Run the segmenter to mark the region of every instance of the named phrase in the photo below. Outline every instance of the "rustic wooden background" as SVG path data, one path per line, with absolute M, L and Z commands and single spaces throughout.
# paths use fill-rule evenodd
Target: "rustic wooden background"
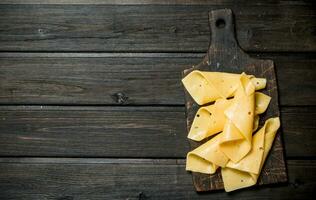
M 143 0 L 139 1 L 111 0 L 28 0 L 22 1 L 2 0 L 0 7 L 0 199 L 55 199 L 62 200 L 85 199 L 261 199 L 311 199 L 316 187 L 316 122 L 316 13 L 312 1 L 253 1 L 249 3 L 230 0 L 206 1 L 172 0 Z M 241 47 L 253 57 L 274 60 L 277 73 L 282 125 L 289 179 L 287 184 L 256 187 L 228 194 L 221 191 L 199 194 L 195 192 L 190 174 L 185 171 L 185 156 L 189 148 L 185 130 L 184 95 L 180 81 L 182 70 L 200 61 L 208 48 L 209 37 L 208 22 L 208 11 L 219 8 L 231 8 L 235 14 L 237 40 Z

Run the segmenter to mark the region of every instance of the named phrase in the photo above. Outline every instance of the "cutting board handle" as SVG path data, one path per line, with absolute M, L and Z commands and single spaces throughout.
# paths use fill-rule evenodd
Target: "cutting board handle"
M 233 18 L 232 11 L 229 9 L 223 9 L 219 10 L 209 11 L 209 24 L 211 32 L 211 45 L 216 45 L 224 43 L 228 43 L 226 42 L 229 41 L 228 45 L 234 47 L 237 45 L 237 41 L 235 39 Z
M 222 9 L 218 10 L 214 10 L 209 12 L 209 25 L 211 34 L 210 37 L 210 43 L 209 48 L 207 54 L 207 60 L 209 64 L 217 65 L 221 63 L 221 58 L 226 59 L 231 56 L 232 57 L 228 59 L 237 59 L 235 55 L 240 55 L 247 56 L 241 49 L 238 44 L 237 40 L 235 38 L 234 18 L 231 9 Z M 216 60 L 216 63 L 213 61 Z

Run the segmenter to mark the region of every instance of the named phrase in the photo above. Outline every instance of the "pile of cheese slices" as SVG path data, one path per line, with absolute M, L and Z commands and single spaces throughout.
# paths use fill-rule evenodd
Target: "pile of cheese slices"
M 209 174 L 215 173 L 220 168 L 226 192 L 255 185 L 260 174 L 261 169 L 270 150 L 277 131 L 280 126 L 280 122 L 278 117 L 268 119 L 260 130 L 258 130 L 259 116 L 268 108 L 271 97 L 256 91 L 265 88 L 266 84 L 266 79 L 262 78 L 257 78 L 251 75 L 214 72 L 206 72 L 195 70 L 186 76 L 182 81 L 186 89 L 197 104 L 202 105 L 197 112 L 188 135 L 188 138 L 195 141 L 207 141 L 187 154 L 186 170 L 191 171 Z

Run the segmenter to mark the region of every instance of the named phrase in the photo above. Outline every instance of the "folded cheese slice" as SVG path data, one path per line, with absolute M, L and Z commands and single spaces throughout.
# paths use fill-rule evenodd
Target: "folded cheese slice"
M 259 121 L 260 119 L 259 115 L 255 115 L 254 117 L 253 128 L 252 132 L 254 132 L 258 129 L 259 125 Z
M 255 92 L 255 114 L 257 115 L 261 114 L 265 112 L 270 102 L 271 98 L 271 97 L 263 93 L 259 92 Z
M 243 73 L 240 78 L 240 84 L 236 92 L 235 96 L 234 101 L 230 107 L 226 109 L 225 114 L 227 118 L 223 131 L 223 135 L 222 140 L 220 143 L 220 149 L 228 158 L 234 162 L 238 162 L 240 160 L 250 151 L 251 147 L 252 135 L 254 122 L 255 110 L 255 86 L 247 75 Z
M 196 141 L 200 141 L 207 137 L 211 136 L 222 131 L 226 120 L 226 118 L 224 114 L 224 110 L 225 110 L 230 106 L 233 101 L 233 99 L 228 100 L 224 99 L 218 99 L 213 105 L 202 107 L 198 110 L 196 115 L 191 126 L 188 136 L 188 138 Z
M 224 184 L 225 191 L 229 192 L 235 190 L 251 186 L 256 184 L 262 168 L 270 150 L 272 146 L 276 133 L 280 126 L 280 121 L 278 117 L 274 118 L 271 118 L 267 120 L 262 128 L 254 135 L 253 140 L 252 148 L 250 152 L 240 161 L 238 163 L 234 163 L 230 161 L 227 163 L 226 167 L 221 169 L 221 172 Z
M 224 112 L 232 103 L 234 99 L 228 99 L 230 100 L 222 99 L 217 99 L 214 104 L 208 106 L 202 107 L 198 110 L 191 126 L 188 136 L 188 138 L 196 141 L 200 141 L 208 137 L 223 131 L 224 125 L 226 121 L 226 116 L 225 118 Z M 256 99 L 255 104 L 256 109 L 255 112 L 254 128 L 253 132 L 257 129 L 259 122 L 259 118 L 258 114 L 263 113 L 267 108 L 271 98 L 263 93 L 257 92 L 255 94 Z
M 186 166 L 186 170 L 189 171 L 204 173 L 208 174 L 212 174 L 216 172 L 216 170 L 219 166 L 224 167 L 228 161 L 228 159 L 219 149 L 219 142 L 221 139 L 222 134 L 220 133 L 213 138 L 192 151 L 187 154 Z
M 261 114 L 265 112 L 268 107 L 269 103 L 270 103 L 271 97 L 260 92 L 255 92 L 255 113 L 253 127 L 253 131 L 254 133 L 257 129 L 259 125 L 259 114 Z
M 240 74 L 227 73 L 217 72 L 206 72 L 195 70 L 182 79 L 182 81 L 186 89 L 198 105 L 202 105 L 207 103 L 212 102 L 220 98 L 225 98 L 232 97 L 238 86 L 240 78 Z M 250 75 L 249 77 L 255 86 L 256 90 L 265 88 L 266 84 L 266 79 L 262 78 L 256 78 Z

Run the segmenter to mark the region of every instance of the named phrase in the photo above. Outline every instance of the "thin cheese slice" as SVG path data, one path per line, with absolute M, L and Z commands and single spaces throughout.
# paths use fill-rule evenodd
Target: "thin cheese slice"
M 188 138 L 196 141 L 200 141 L 208 137 L 223 131 L 224 126 L 226 121 L 226 116 L 225 118 L 224 112 L 232 103 L 234 99 L 225 100 L 227 99 L 218 99 L 215 103 L 209 106 L 201 107 L 197 112 L 190 129 L 188 136 Z M 255 103 L 256 109 L 255 113 L 256 113 L 254 121 L 253 130 L 254 132 L 258 128 L 259 118 L 258 114 L 263 113 L 267 108 L 271 98 L 263 93 L 257 92 L 255 94 L 256 98 Z
M 255 185 L 260 174 L 260 172 L 271 148 L 276 134 L 280 126 L 280 121 L 278 117 L 274 118 L 271 118 L 266 121 L 264 126 L 254 135 L 252 149 L 242 160 L 237 163 L 234 163 L 230 161 L 227 163 L 226 167 L 221 169 L 222 176 L 224 184 L 225 191 L 229 192 L 235 190 Z
M 186 89 L 198 105 L 202 105 L 207 103 L 212 102 L 220 98 L 225 98 L 232 97 L 238 86 L 240 78 L 240 74 L 227 73 L 217 72 L 205 72 L 194 70 L 184 78 L 183 77 L 182 81 Z M 266 79 L 262 78 L 255 78 L 252 76 L 248 76 L 251 80 L 255 86 L 256 90 L 264 89 L 266 85 Z
M 226 123 L 224 127 L 222 140 L 220 143 L 220 150 L 231 160 L 235 163 L 239 161 L 250 151 L 251 147 L 252 135 L 254 122 L 255 108 L 255 87 L 247 75 L 243 73 L 240 78 L 240 85 L 237 89 L 233 104 L 228 108 L 225 112 L 227 119 Z
M 220 133 L 213 138 L 192 151 L 187 154 L 186 169 L 188 171 L 198 172 L 202 173 L 211 174 L 215 173 L 217 168 L 220 166 L 225 167 L 228 161 L 228 159 L 219 149 L 219 142 L 221 139 L 222 134 Z
M 224 110 L 226 110 L 231 104 L 233 100 L 233 99 L 228 100 L 224 99 L 218 99 L 215 103 L 215 104 L 209 106 L 201 107 L 198 111 L 191 126 L 188 136 L 188 138 L 189 138 L 196 141 L 200 141 L 207 137 L 211 136 L 222 131 L 226 120 L 226 118 L 224 114 Z
M 265 131 L 264 129 L 260 129 L 254 136 L 252 142 L 252 147 L 250 152 L 241 160 L 237 163 L 235 163 L 231 161 L 228 162 L 226 167 L 236 169 L 247 172 L 258 174 L 259 172 L 260 165 L 263 157 L 264 149 L 264 141 Z
M 270 103 L 271 97 L 263 93 L 259 92 L 255 92 L 255 113 L 253 127 L 253 132 L 256 131 L 259 125 L 259 114 L 261 114 L 265 112 L 268 107 L 269 103 Z
M 221 168 L 221 173 L 224 184 L 224 187 L 226 192 L 230 192 L 235 190 L 251 186 L 255 184 L 256 182 L 253 178 L 249 173 L 233 169 L 227 168 Z
M 253 128 L 253 132 L 254 132 L 258 129 L 259 125 L 259 121 L 260 119 L 259 115 L 255 115 L 254 117 Z
M 270 102 L 271 98 L 271 97 L 263 93 L 259 92 L 255 92 L 255 112 L 257 115 L 260 114 L 264 113 L 266 110 Z

